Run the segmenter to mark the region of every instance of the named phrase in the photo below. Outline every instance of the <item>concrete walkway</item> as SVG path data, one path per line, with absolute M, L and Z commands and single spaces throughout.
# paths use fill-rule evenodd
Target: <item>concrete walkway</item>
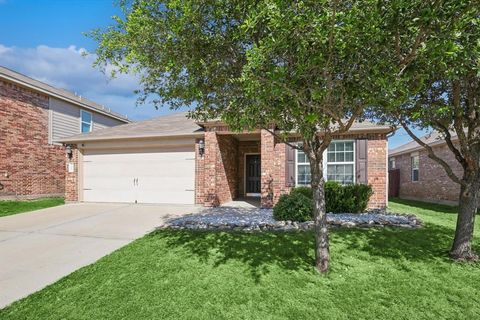
M 123 204 L 95 204 L 71 204 L 15 215 L 0 218 L 0 308 L 43 288 L 76 270 L 91 263 L 136 239 L 141 237 L 169 219 L 198 211 L 198 207 L 186 205 L 145 205 Z

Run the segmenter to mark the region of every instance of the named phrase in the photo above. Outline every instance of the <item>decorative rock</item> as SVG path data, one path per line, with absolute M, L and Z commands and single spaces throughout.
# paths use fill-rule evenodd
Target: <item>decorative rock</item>
M 219 207 L 207 209 L 197 214 L 172 219 L 160 228 L 200 230 L 227 230 L 256 232 L 274 230 L 282 231 L 313 230 L 315 225 L 313 221 L 299 222 L 287 220 L 288 221 L 276 221 L 273 217 L 273 211 L 270 209 L 246 208 Z M 327 213 L 327 222 L 331 227 L 360 228 L 378 227 L 376 228 L 388 227 L 417 228 L 422 226 L 422 222 L 414 215 L 391 214 L 381 210 L 371 210 L 366 213 L 361 214 L 343 213 L 337 214 Z

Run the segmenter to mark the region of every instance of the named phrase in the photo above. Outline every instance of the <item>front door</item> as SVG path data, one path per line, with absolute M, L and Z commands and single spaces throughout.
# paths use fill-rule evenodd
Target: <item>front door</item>
M 260 196 L 261 188 L 261 183 L 260 179 L 261 175 L 261 160 L 260 155 L 246 155 L 246 196 Z

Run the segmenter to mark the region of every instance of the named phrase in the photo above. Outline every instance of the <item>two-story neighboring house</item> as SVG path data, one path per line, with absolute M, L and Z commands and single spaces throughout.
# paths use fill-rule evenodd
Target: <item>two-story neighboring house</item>
M 76 134 L 91 132 L 102 128 L 110 127 L 130 122 L 127 117 L 113 112 L 109 109 L 66 90 L 55 88 L 49 85 L 0 66 L 0 199 L 17 198 L 32 198 L 58 195 L 63 196 L 65 192 L 65 175 L 67 168 L 66 162 L 65 149 L 58 140 L 64 137 Z

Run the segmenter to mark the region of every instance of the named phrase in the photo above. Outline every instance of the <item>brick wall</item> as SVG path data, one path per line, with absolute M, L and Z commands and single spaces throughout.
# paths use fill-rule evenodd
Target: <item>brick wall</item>
M 274 152 L 275 146 L 275 139 L 273 135 L 266 130 L 261 129 L 261 207 L 272 207 L 274 203 L 273 201 L 274 197 L 274 190 L 273 186 L 274 174 L 274 167 L 275 169 L 274 160 L 275 156 Z
M 65 201 L 69 201 L 73 202 L 78 201 L 78 195 L 79 161 L 79 150 L 74 146 L 72 146 L 72 157 L 70 160 L 66 154 L 65 154 L 67 166 L 66 164 L 67 169 L 69 165 L 73 165 L 73 172 L 66 172 L 65 179 Z
M 197 139 L 195 143 L 195 204 L 204 204 L 206 195 L 205 190 L 205 156 L 204 154 L 200 156 L 199 149 L 199 142 L 204 139 Z
M 28 197 L 32 198 L 49 195 L 60 195 L 64 193 L 65 187 L 65 167 L 64 150 L 62 146 L 48 144 L 48 132 L 49 124 L 48 111 L 49 101 L 47 96 L 5 81 L 0 81 L 0 193 L 0 197 Z
M 246 153 L 261 153 L 261 207 L 272 207 L 278 200 L 281 195 L 289 192 L 291 188 L 286 185 L 286 144 L 276 140 L 272 134 L 265 130 L 260 131 L 260 141 L 239 141 L 232 135 L 209 131 L 205 132 L 205 154 L 202 160 L 197 155 L 196 184 L 196 203 L 203 203 L 208 206 L 218 205 L 244 195 L 244 172 L 245 168 L 244 157 Z M 368 139 L 368 183 L 372 185 L 374 193 L 369 204 L 369 208 L 384 208 L 387 203 L 387 142 L 385 134 L 374 134 L 354 135 L 350 134 L 343 136 L 335 137 L 339 139 L 351 139 L 364 138 Z
M 280 196 L 284 194 L 288 194 L 292 188 L 287 186 L 286 173 L 286 167 L 287 145 L 284 143 L 279 142 L 276 140 L 274 140 L 275 144 L 274 151 L 274 162 L 273 160 L 274 168 L 274 173 L 273 177 L 274 179 L 273 185 L 274 195 L 273 202 L 274 204 L 278 202 Z
M 237 169 L 238 147 L 238 142 L 232 135 L 219 135 L 215 132 L 206 132 L 205 137 L 204 175 L 204 199 L 203 203 L 207 206 L 216 206 L 232 200 L 236 198 L 238 193 L 238 173 Z
M 219 154 L 216 165 L 217 172 L 216 181 L 218 199 L 221 204 L 231 201 L 238 197 L 238 168 L 237 164 L 238 156 L 238 140 L 231 135 L 218 135 L 217 137 Z
M 387 173 L 387 140 L 385 134 L 381 134 L 377 135 L 368 135 L 368 163 L 367 168 L 368 184 L 372 185 L 373 194 L 369 202 L 369 208 L 385 208 L 387 204 L 387 178 L 388 180 Z
M 457 203 L 460 190 L 459 185 L 453 182 L 447 175 L 442 167 L 436 162 L 428 157 L 424 150 L 419 150 L 419 181 L 412 181 L 411 176 L 411 153 L 395 156 L 396 168 L 400 170 L 400 190 L 399 194 L 400 198 L 420 200 L 422 201 L 446 203 L 450 204 Z M 446 145 L 434 146 L 435 153 L 449 164 L 457 176 L 461 177 L 463 173 L 461 166 L 455 159 L 453 154 Z

